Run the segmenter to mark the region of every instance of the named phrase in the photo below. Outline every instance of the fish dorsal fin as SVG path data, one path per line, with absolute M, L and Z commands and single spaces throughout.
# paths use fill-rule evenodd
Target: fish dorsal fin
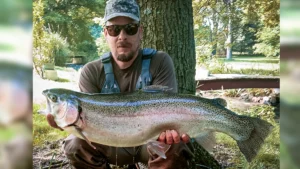
M 167 86 L 159 85 L 151 85 L 149 86 L 145 86 L 142 90 L 143 92 L 152 93 L 168 92 L 170 92 L 174 89 Z
M 214 101 L 214 102 L 224 107 L 228 106 L 227 105 L 227 101 L 225 99 L 221 98 L 216 98 L 212 100 Z

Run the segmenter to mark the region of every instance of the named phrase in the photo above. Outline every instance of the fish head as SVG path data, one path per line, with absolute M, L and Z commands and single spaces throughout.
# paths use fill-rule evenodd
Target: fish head
M 42 92 L 42 93 L 46 98 L 46 102 L 47 102 L 45 110 L 39 111 L 39 113 L 44 114 L 50 114 L 54 116 L 54 119 L 57 125 L 62 128 L 73 125 L 74 124 L 78 121 L 79 117 L 79 108 L 77 99 L 65 89 L 47 89 Z

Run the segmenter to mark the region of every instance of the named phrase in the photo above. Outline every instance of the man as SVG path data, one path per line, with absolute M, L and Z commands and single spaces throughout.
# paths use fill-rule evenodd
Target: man
M 169 55 L 163 52 L 149 49 L 145 50 L 140 49 L 143 32 L 140 22 L 139 7 L 134 0 L 111 0 L 107 2 L 104 19 L 105 23 L 104 35 L 111 51 L 98 60 L 86 64 L 82 70 L 79 82 L 80 91 L 88 93 L 105 93 L 130 92 L 148 85 L 159 85 L 171 87 L 173 92 L 177 92 L 177 85 L 173 63 Z M 158 141 L 171 145 L 166 151 L 166 155 L 167 159 L 164 159 L 147 149 L 146 145 L 137 147 L 119 148 L 92 143 L 98 148 L 95 150 L 88 145 L 86 141 L 70 135 L 65 141 L 64 150 L 72 165 L 77 168 L 95 168 L 99 169 L 110 168 L 108 164 L 125 165 L 129 165 L 129 168 L 136 168 L 138 162 L 148 164 L 148 168 L 155 169 L 161 168 L 162 169 L 187 168 L 188 164 L 187 160 L 192 156 L 192 151 L 188 143 L 190 139 L 187 134 L 180 135 L 174 130 L 170 129 L 160 134 Z M 56 127 L 51 117 L 46 117 L 50 125 Z

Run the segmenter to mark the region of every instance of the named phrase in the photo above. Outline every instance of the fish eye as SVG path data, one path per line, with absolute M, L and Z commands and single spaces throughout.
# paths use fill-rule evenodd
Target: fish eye
M 52 100 L 50 101 L 57 102 L 57 97 L 54 95 L 49 95 L 49 98 Z

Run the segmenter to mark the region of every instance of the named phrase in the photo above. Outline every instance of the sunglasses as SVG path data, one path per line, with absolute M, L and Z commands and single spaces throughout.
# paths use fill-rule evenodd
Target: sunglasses
M 127 35 L 135 35 L 137 33 L 139 26 L 139 24 L 138 24 L 130 23 L 132 24 L 120 25 L 112 25 L 106 26 L 107 31 L 109 35 L 115 37 L 119 35 L 122 29 L 126 32 Z

